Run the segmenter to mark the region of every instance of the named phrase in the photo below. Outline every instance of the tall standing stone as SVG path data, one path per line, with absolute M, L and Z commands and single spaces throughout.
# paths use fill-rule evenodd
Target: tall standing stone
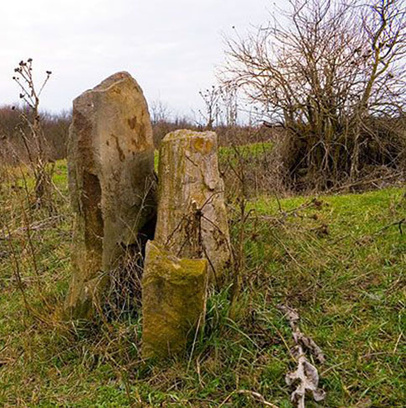
M 68 157 L 69 183 L 73 207 L 77 215 L 76 245 L 73 277 L 66 303 L 68 314 L 73 317 L 88 317 L 92 312 L 92 303 L 98 302 L 108 280 L 109 273 L 120 265 L 122 258 L 126 252 L 132 250 L 147 238 L 152 238 L 156 219 L 156 205 L 154 181 L 154 150 L 151 124 L 147 104 L 141 89 L 135 80 L 126 72 L 120 72 L 111 76 L 94 88 L 85 92 L 73 101 L 73 118 L 69 134 Z
M 209 265 L 209 269 L 215 280 L 220 281 L 231 260 L 230 237 L 224 198 L 224 183 L 219 174 L 217 150 L 217 135 L 213 132 L 197 132 L 186 130 L 179 130 L 166 135 L 162 141 L 160 150 L 159 173 L 158 213 L 155 237 L 156 242 L 162 244 L 176 256 L 190 259 L 207 258 Z

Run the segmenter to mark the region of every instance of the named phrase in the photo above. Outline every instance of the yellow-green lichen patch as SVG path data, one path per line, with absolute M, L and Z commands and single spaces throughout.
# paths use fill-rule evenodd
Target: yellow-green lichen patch
M 186 345 L 191 336 L 196 332 L 204 320 L 207 285 L 207 260 L 198 259 L 194 260 L 178 258 L 162 247 L 150 241 L 147 245 L 145 268 L 142 285 L 143 291 L 143 340 L 142 351 L 145 358 L 157 357 L 162 358 L 185 351 Z
M 214 145 L 214 141 L 211 139 L 199 136 L 200 137 L 196 137 L 193 141 L 193 148 L 203 154 L 207 154 L 213 149 Z

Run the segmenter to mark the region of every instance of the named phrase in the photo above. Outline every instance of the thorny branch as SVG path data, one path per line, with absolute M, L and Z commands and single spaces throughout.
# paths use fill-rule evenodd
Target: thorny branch
M 47 166 L 49 161 L 47 144 L 41 120 L 41 115 L 39 111 L 40 96 L 52 73 L 51 71 L 46 71 L 46 76 L 38 92 L 33 75 L 33 61 L 31 57 L 26 61 L 20 61 L 19 65 L 14 70 L 15 74 L 12 78 L 20 88 L 20 99 L 26 104 L 27 112 L 21 112 L 22 125 L 28 128 L 29 132 L 28 136 L 22 126 L 19 130 L 29 158 L 29 162 L 35 177 L 35 193 L 36 199 L 35 206 L 39 207 L 43 206 L 47 207 L 50 213 L 54 213 L 54 207 L 52 201 L 52 195 L 53 185 L 52 180 L 53 166 Z

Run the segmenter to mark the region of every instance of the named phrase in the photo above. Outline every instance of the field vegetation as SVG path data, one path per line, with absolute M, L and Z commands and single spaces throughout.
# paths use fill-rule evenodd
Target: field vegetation
M 189 348 L 186 356 L 156 365 L 143 361 L 139 354 L 141 323 L 139 310 L 125 310 L 111 319 L 99 319 L 90 325 L 72 325 L 61 320 L 60 315 L 70 278 L 73 220 L 68 197 L 65 161 L 58 161 L 54 173 L 56 212 L 51 218 L 45 209 L 33 210 L 29 203 L 34 182 L 28 170 L 21 166 L 2 168 L 1 192 L 0 287 L 0 404 L 4 406 L 54 406 L 225 407 L 291 406 L 290 389 L 285 383 L 285 374 L 295 368 L 295 360 L 290 351 L 293 341 L 289 324 L 277 307 L 281 304 L 296 308 L 300 315 L 301 330 L 313 338 L 325 353 L 326 362 L 318 367 L 321 380 L 320 385 L 327 393 L 326 401 L 316 406 L 337 407 L 403 407 L 406 400 L 404 361 L 405 353 L 405 289 L 406 243 L 404 231 L 406 201 L 403 188 L 395 186 L 359 194 L 279 197 L 261 194 L 246 199 L 246 216 L 242 223 L 240 206 L 230 201 L 229 211 L 234 244 L 237 249 L 242 238 L 244 272 L 237 306 L 230 317 L 230 287 L 210 294 L 204 332 Z M 220 152 L 223 165 L 236 160 L 233 151 L 225 149 Z M 258 157 L 262 151 L 256 144 L 251 150 L 251 157 Z
M 291 0 L 291 10 L 244 36 L 239 34 L 227 40 L 227 60 L 219 77 L 219 84 L 199 92 L 204 106 L 196 120 L 172 116 L 163 102 L 150 103 L 157 169 L 160 142 L 168 132 L 184 128 L 217 132 L 219 144 L 219 169 L 224 182 L 234 261 L 225 288 L 210 287 L 205 324 L 183 355 L 159 362 L 144 360 L 140 354 L 142 325 L 139 277 L 122 270 L 110 277 L 107 300 L 89 321 L 67 321 L 63 311 L 73 266 L 75 217 L 70 203 L 66 155 L 70 112 L 54 115 L 40 111 L 39 96 L 43 88 L 33 83 L 32 60 L 21 61 L 15 72 L 24 105 L 0 107 L 0 407 L 271 407 L 276 408 L 305 407 L 290 400 L 296 384 L 287 384 L 286 375 L 295 371 L 302 356 L 294 351 L 298 328 L 313 349 L 316 342 L 318 352 L 306 357 L 316 367 L 326 399 L 316 402 L 307 395 L 306 407 L 375 408 L 406 407 L 406 193 L 405 189 L 406 137 L 404 86 L 406 78 L 406 10 L 401 0 L 375 0 L 346 2 L 342 0 Z M 239 120 L 241 106 L 249 106 L 249 119 Z M 46 71 L 45 86 L 52 72 Z

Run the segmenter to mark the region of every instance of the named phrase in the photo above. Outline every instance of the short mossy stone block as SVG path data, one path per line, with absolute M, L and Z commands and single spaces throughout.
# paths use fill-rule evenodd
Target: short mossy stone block
M 188 341 L 193 340 L 198 330 L 202 327 L 204 320 L 206 305 L 208 278 L 208 262 L 204 259 L 181 259 L 175 256 L 153 241 L 148 241 L 146 250 L 145 268 L 142 283 L 142 307 L 143 319 L 142 352 L 144 358 L 163 358 L 184 352 L 187 346 Z

